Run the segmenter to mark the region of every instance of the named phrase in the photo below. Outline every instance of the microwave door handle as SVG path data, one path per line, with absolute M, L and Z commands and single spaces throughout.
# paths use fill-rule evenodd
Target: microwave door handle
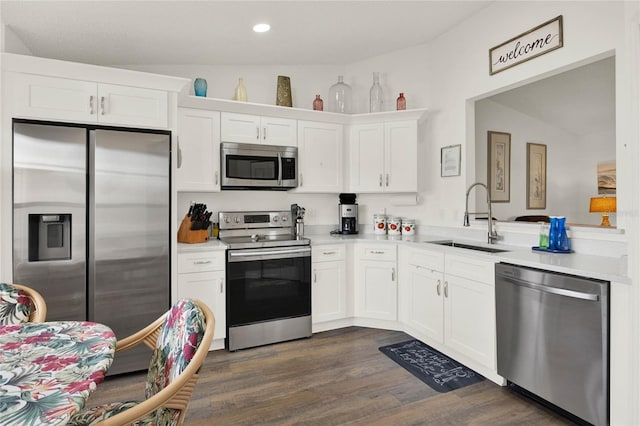
M 277 153 L 278 165 L 278 174 L 277 185 L 280 186 L 282 185 L 282 160 L 281 153 L 279 152 Z

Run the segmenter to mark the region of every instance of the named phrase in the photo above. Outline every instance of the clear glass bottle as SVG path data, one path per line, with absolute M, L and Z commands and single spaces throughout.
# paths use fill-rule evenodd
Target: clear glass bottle
M 319 111 L 323 111 L 323 101 L 320 96 L 321 95 L 316 95 L 315 99 L 313 102 L 313 110 Z
M 244 85 L 243 78 L 239 78 L 239 80 L 238 84 L 235 89 L 234 94 L 233 100 L 246 102 L 248 100 L 246 88 Z
M 383 91 L 379 81 L 379 73 L 374 71 L 373 76 L 373 84 L 370 90 L 370 112 L 381 112 L 383 109 Z
M 404 97 L 404 93 L 401 92 L 398 97 L 396 102 L 397 106 L 397 110 L 406 110 L 406 98 Z
M 352 90 L 350 86 L 343 82 L 343 76 L 339 75 L 338 78 L 338 82 L 330 87 L 329 92 L 329 112 L 347 113 L 351 113 L 351 94 Z

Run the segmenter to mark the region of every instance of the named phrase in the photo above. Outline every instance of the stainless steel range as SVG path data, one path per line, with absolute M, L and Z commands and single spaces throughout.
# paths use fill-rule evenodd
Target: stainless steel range
M 219 239 L 228 245 L 226 268 L 227 296 L 227 348 L 232 351 L 240 349 L 311 336 L 311 249 L 309 240 L 295 235 L 295 220 L 290 211 L 248 211 L 244 212 L 219 212 Z

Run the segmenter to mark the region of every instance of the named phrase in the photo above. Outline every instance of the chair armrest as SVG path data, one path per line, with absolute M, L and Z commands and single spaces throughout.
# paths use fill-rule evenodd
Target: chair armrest
M 161 328 L 167 313 L 165 313 L 152 323 L 141 330 L 123 339 L 117 340 L 115 353 L 132 348 L 142 343 L 151 349 L 155 349 L 156 342 Z

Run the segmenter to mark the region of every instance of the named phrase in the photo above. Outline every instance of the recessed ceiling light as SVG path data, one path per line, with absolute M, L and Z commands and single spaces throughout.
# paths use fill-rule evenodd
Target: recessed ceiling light
M 259 33 L 261 33 L 269 31 L 271 27 L 270 26 L 269 24 L 263 23 L 259 23 L 261 24 L 257 24 L 253 27 L 253 31 Z

